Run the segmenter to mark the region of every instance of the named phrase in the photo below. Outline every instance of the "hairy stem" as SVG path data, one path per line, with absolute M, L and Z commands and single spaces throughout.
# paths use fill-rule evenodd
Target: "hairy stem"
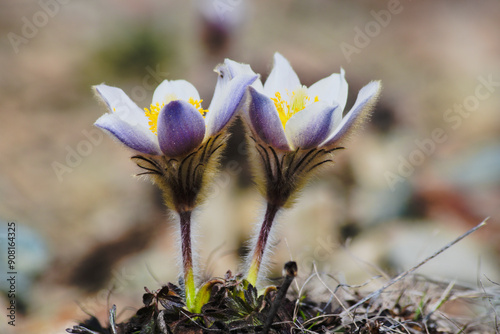
M 269 203 L 268 202 L 264 220 L 261 227 L 258 238 L 252 257 L 247 277 L 248 282 L 254 286 L 256 285 L 259 275 L 260 268 L 262 263 L 266 247 L 268 243 L 268 240 L 275 216 L 281 207 L 275 204 Z
M 191 234 L 191 211 L 186 211 L 182 212 L 179 212 L 180 219 L 181 237 L 182 257 L 184 280 L 186 300 L 186 306 L 189 311 L 193 310 L 195 306 L 195 300 L 196 290 L 194 277 L 193 262 L 192 257 Z

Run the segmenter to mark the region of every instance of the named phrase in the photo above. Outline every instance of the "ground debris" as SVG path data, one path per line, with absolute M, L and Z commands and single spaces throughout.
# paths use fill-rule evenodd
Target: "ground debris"
M 368 293 L 360 290 L 368 284 L 353 286 L 338 284 L 334 289 L 326 283 L 330 275 L 321 276 L 314 265 L 314 272 L 297 291 L 288 291 L 297 273 L 296 262 L 285 263 L 285 276 L 281 285 L 269 287 L 260 292 L 239 275 L 233 275 L 229 270 L 225 277 L 212 280 L 210 299 L 201 309 L 200 313 L 192 313 L 185 309 L 182 289 L 170 283 L 155 291 L 145 288 L 142 307 L 127 321 L 116 324 L 116 306 L 110 310 L 109 325 L 105 329 L 94 316 L 66 332 L 74 334 L 165 334 L 188 333 L 198 334 L 213 333 L 259 333 L 263 334 L 316 333 L 374 334 L 385 333 L 414 333 L 437 334 L 500 333 L 499 321 L 500 307 L 500 284 L 487 279 L 479 282 L 479 287 L 468 287 L 452 282 L 439 282 L 414 273 L 418 268 L 485 224 L 483 222 L 448 244 L 415 266 L 382 284 L 381 288 Z M 325 290 L 322 296 L 329 296 L 329 300 L 324 302 L 307 293 L 306 285 L 311 282 L 316 277 Z
M 497 315 L 500 307 L 500 289 L 497 284 L 480 290 L 454 284 L 450 290 L 450 283 L 434 281 L 419 275 L 412 275 L 394 285 L 390 289 L 367 301 L 345 314 L 345 309 L 358 303 L 368 295 L 355 291 L 349 291 L 349 287 L 344 285 L 335 292 L 339 297 L 339 302 L 316 302 L 305 293 L 300 297 L 290 297 L 297 292 L 289 292 L 287 297 L 280 302 L 268 333 L 278 334 L 293 333 L 338 333 L 359 334 L 404 333 L 446 334 L 457 333 L 498 333 Z M 212 333 L 264 333 L 264 327 L 272 306 L 276 300 L 280 287 L 267 289 L 265 294 L 259 294 L 252 285 L 244 286 L 244 281 L 232 276 L 226 278 L 223 282 L 213 287 L 212 296 L 199 314 L 190 313 L 183 307 L 180 289 L 171 283 L 154 292 L 148 290 L 143 297 L 144 306 L 138 310 L 134 316 L 126 321 L 115 325 L 113 321 L 106 329 L 93 317 L 66 331 L 75 334 L 164 334 L 187 333 L 199 334 Z

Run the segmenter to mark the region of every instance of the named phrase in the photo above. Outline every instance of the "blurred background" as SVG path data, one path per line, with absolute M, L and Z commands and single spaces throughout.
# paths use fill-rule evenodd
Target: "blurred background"
M 177 279 L 175 232 L 154 185 L 132 176 L 139 170 L 129 159 L 132 153 L 93 127 L 93 122 L 106 111 L 93 96 L 90 86 L 104 82 L 121 88 L 141 107 L 149 106 L 154 89 L 163 79 L 186 79 L 196 86 L 208 107 L 217 76 L 212 69 L 226 58 L 250 64 L 265 80 L 272 67 L 272 55 L 277 51 L 286 56 L 306 86 L 344 68 L 349 86 L 348 110 L 360 88 L 371 80 L 380 79 L 385 87 L 368 126 L 336 155 L 336 166 L 310 183 L 295 207 L 280 217 L 279 238 L 269 276 L 280 277 L 283 263 L 292 258 L 298 262 L 302 282 L 312 271 L 312 265 L 348 284 L 362 284 L 382 270 L 391 277 L 409 268 L 489 216 L 488 225 L 418 270 L 436 280 L 454 280 L 475 287 L 500 282 L 500 114 L 500 4 L 497 0 L 383 1 L 255 1 L 233 0 L 179 1 L 118 1 L 21 0 L 0 2 L 0 150 L 1 290 L 6 291 L 7 222 L 15 222 L 17 229 L 17 327 L 20 333 L 58 333 L 93 314 L 103 321 L 111 304 L 117 304 L 120 322 L 131 316 L 140 305 L 144 285 L 152 290 Z M 224 164 L 227 168 L 216 182 L 210 203 L 197 212 L 198 248 L 207 276 L 222 276 L 228 269 L 236 273 L 247 241 L 263 210 L 263 201 L 250 182 L 242 127 L 237 122 Z M 12 331 L 4 317 L 0 323 L 0 333 Z M 10 300 L 2 293 L 0 307 L 5 310 Z

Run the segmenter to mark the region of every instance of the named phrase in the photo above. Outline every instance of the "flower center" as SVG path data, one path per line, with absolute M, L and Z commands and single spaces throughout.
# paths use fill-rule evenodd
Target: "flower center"
M 158 101 L 155 105 L 151 104 L 149 109 L 144 107 L 145 113 L 149 120 L 148 124 L 150 125 L 150 129 L 156 136 L 157 132 L 157 127 L 158 117 L 160 112 L 165 105 L 175 100 L 178 100 L 175 94 L 170 94 L 165 97 L 165 102 L 161 104 Z M 202 108 L 201 104 L 203 101 L 202 99 L 196 100 L 193 98 L 189 98 L 188 102 L 196 108 L 204 118 L 208 110 Z
M 271 98 L 275 105 L 279 115 L 281 121 L 284 128 L 288 120 L 296 113 L 304 109 L 309 102 L 310 98 L 307 94 L 307 89 L 304 85 L 291 92 L 293 94 L 287 93 L 287 99 L 283 99 L 279 91 L 275 93 L 275 98 Z M 318 102 L 319 100 L 318 96 L 314 97 L 314 102 Z

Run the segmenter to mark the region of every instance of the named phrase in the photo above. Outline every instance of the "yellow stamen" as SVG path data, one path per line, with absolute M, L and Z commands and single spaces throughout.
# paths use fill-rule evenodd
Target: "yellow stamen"
M 160 112 L 164 106 L 172 101 L 177 100 L 177 98 L 174 94 L 166 95 L 165 102 L 161 104 L 157 102 L 155 105 L 151 104 L 149 109 L 144 107 L 146 117 L 148 117 L 149 121 L 150 129 L 156 136 L 157 132 L 157 127 L 158 117 Z M 196 100 L 192 97 L 187 101 L 196 108 L 204 118 L 208 110 L 202 108 L 201 104 L 203 101 L 202 99 Z
M 201 104 L 203 101 L 203 99 L 197 100 L 196 101 L 193 97 L 189 98 L 188 102 L 194 106 L 200 113 L 204 118 L 208 112 L 208 109 L 203 109 L 201 105 Z
M 157 133 L 157 124 L 159 113 L 164 106 L 164 102 L 160 105 L 157 101 L 156 105 L 151 104 L 149 110 L 148 108 L 144 108 L 145 112 L 145 114 L 149 119 L 150 130 L 156 135 Z
M 310 100 L 309 96 L 307 94 L 307 87 L 303 86 L 293 91 L 291 95 L 288 92 L 288 99 L 284 100 L 279 92 L 275 92 L 275 98 L 271 98 L 275 105 L 278 112 L 278 114 L 284 128 L 288 120 L 296 113 L 304 109 Z M 314 97 L 314 102 L 318 102 L 319 100 L 318 96 Z

